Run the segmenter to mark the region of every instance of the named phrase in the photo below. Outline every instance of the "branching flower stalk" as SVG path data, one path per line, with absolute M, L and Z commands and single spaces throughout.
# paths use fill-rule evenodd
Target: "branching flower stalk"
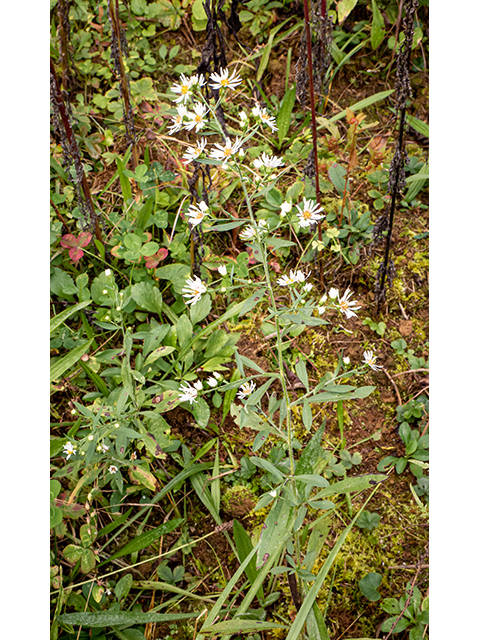
M 210 77 L 210 82 L 221 83 L 218 96 L 203 96 L 200 90 L 205 84 L 204 76 L 181 77 L 181 82 L 172 87 L 172 94 L 180 94 L 175 100 L 179 104 L 171 129 L 177 131 L 183 128 L 199 133 L 208 122 L 208 132 L 215 131 L 223 140 L 207 146 L 207 135 L 184 153 L 185 162 L 217 166 L 219 172 L 225 172 L 227 180 L 237 176 L 242 187 L 248 216 L 246 220 L 233 219 L 245 225 L 239 236 L 255 254 L 264 274 L 255 280 L 255 287 L 261 287 L 248 298 L 250 309 L 266 295 L 269 307 L 265 320 L 274 322 L 275 327 L 277 370 L 273 373 L 265 372 L 243 356 L 236 354 L 237 372 L 230 382 L 219 383 L 220 374 L 206 381 L 210 389 L 205 389 L 201 380 L 183 379 L 179 387 L 181 402 L 197 403 L 201 395 L 214 389 L 216 393 L 237 390 L 236 396 L 243 404 L 232 406 L 232 415 L 239 426 L 252 426 L 259 431 L 260 440 L 254 451 L 261 447 L 271 434 L 283 441 L 289 469 L 274 474 L 276 485 L 259 499 L 256 509 L 275 501 L 264 525 L 264 530 L 276 525 L 283 526 L 293 545 L 286 558 L 300 571 L 289 571 L 289 583 L 296 606 L 300 608 L 307 589 L 301 569 L 300 527 L 307 512 L 306 499 L 305 478 L 311 478 L 315 486 L 326 486 L 313 473 L 306 476 L 299 472 L 294 450 L 293 408 L 301 405 L 304 424 L 309 431 L 313 421 L 310 404 L 319 400 L 318 393 L 325 390 L 330 401 L 336 401 L 335 382 L 344 380 L 375 365 L 375 357 L 372 352 L 358 370 L 344 371 L 341 362 L 335 371 L 310 390 L 305 364 L 295 366 L 306 391 L 300 398 L 292 399 L 288 384 L 288 371 L 283 354 L 285 337 L 300 324 L 318 326 L 326 323 L 321 317 L 327 308 L 351 318 L 360 307 L 349 290 L 342 294 L 333 288 L 316 302 L 312 283 L 308 281 L 310 273 L 292 269 L 273 282 L 268 261 L 268 249 L 277 232 L 296 224 L 298 231 L 306 231 L 323 219 L 322 208 L 313 200 L 303 199 L 303 203 L 294 205 L 288 201 L 278 202 L 278 216 L 275 223 L 256 217 L 254 210 L 255 199 L 265 194 L 265 183 L 277 181 L 275 171 L 284 164 L 283 159 L 264 153 L 249 165 L 243 149 L 249 139 L 259 133 L 262 125 L 276 131 L 275 118 L 257 105 L 248 114 L 243 112 L 238 116 L 242 135 L 234 137 L 224 136 L 223 122 L 217 116 L 227 91 L 234 91 L 241 80 L 236 74 L 223 71 Z M 191 311 L 216 284 L 203 281 L 201 273 L 187 279 L 181 293 L 185 303 Z M 199 228 L 212 214 L 203 188 L 203 200 L 197 205 L 192 202 L 186 214 L 191 230 Z M 234 289 L 234 264 L 229 269 L 223 264 L 218 269 L 221 279 L 220 293 Z M 269 531 L 263 535 L 263 547 L 257 553 L 257 568 L 265 566 L 273 550 L 269 548 Z M 281 384 L 280 399 L 274 393 L 268 398 L 269 410 L 261 408 L 269 387 L 276 379 Z M 277 287 L 285 288 L 288 302 L 284 305 L 277 302 L 276 295 Z M 244 285 L 254 285 L 253 281 L 242 276 L 236 280 Z M 260 372 L 249 376 L 244 374 L 244 365 Z M 252 461 L 263 467 L 263 460 L 253 455 Z M 258 390 L 256 380 L 267 379 Z M 163 376 L 171 375 L 173 363 Z M 364 397 L 345 394 L 342 398 Z M 195 165 L 192 180 L 198 172 Z M 240 301 L 237 313 L 244 307 Z
M 74 165 L 76 177 L 75 182 L 80 208 L 86 217 L 88 217 L 97 239 L 102 243 L 102 237 L 97 214 L 96 214 L 90 190 L 83 167 L 77 142 L 71 126 L 64 99 L 61 92 L 52 59 L 50 60 L 51 98 L 53 111 L 54 125 L 58 130 L 60 135 L 63 152 L 66 160 Z
M 404 32 L 406 37 L 399 50 L 397 58 L 397 67 L 395 88 L 396 92 L 396 110 L 399 121 L 399 129 L 396 147 L 390 167 L 388 187 L 391 194 L 391 200 L 388 220 L 386 214 L 377 221 L 373 232 L 374 240 L 378 241 L 386 230 L 386 242 L 383 262 L 376 275 L 375 294 L 378 312 L 380 304 L 385 298 L 385 281 L 388 275 L 390 280 L 393 276 L 393 264 L 389 257 L 395 208 L 397 197 L 405 189 L 405 164 L 406 154 L 404 146 L 404 132 L 406 117 L 406 109 L 407 101 L 411 94 L 411 88 L 409 76 L 410 61 L 414 30 L 414 15 L 418 5 L 418 0 L 406 0 L 405 5 Z

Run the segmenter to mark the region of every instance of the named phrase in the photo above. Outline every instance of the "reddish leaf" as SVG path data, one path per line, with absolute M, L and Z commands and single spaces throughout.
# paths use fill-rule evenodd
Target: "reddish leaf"
M 157 252 L 151 256 L 145 258 L 146 268 L 154 268 L 158 265 L 160 261 L 164 260 L 168 255 L 168 248 L 160 248 Z
M 63 248 L 69 248 L 69 255 L 72 261 L 72 262 L 76 263 L 83 257 L 84 253 L 80 247 L 86 247 L 90 242 L 92 238 L 92 234 L 89 232 L 84 232 L 84 231 L 79 234 L 78 238 L 71 234 L 65 234 L 61 239 L 60 243 Z

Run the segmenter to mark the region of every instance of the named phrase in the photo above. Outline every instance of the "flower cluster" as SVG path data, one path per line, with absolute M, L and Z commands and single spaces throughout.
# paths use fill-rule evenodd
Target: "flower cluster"
M 289 275 L 284 275 L 279 278 L 276 282 L 281 286 L 289 286 L 293 284 L 305 282 L 305 280 L 309 277 L 310 273 L 306 274 L 299 270 L 295 271 L 291 269 Z M 308 292 L 312 287 L 310 286 L 307 290 Z M 307 286 L 306 284 L 304 288 Z
M 180 385 L 179 389 L 182 394 L 179 397 L 180 402 L 189 402 L 192 404 L 197 401 L 198 392 L 202 390 L 203 386 L 201 381 L 197 380 L 192 386 L 187 382 L 181 385 Z

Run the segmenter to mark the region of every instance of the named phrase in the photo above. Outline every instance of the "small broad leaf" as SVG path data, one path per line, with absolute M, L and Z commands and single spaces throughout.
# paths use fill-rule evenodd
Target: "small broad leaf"
M 162 297 L 158 288 L 151 283 L 141 282 L 132 286 L 131 293 L 133 299 L 141 308 L 154 313 L 160 314 L 162 310 Z
M 359 582 L 359 587 L 363 595 L 371 601 L 376 601 L 381 598 L 381 594 L 377 590 L 382 580 L 382 576 L 379 574 L 374 572 L 370 572 L 363 578 Z

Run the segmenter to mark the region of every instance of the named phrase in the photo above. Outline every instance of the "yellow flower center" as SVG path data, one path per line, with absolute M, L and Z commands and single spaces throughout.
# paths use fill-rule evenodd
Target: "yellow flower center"
M 195 120 L 197 123 L 202 122 L 203 119 L 201 115 L 196 115 L 195 118 Z
M 228 86 L 228 79 L 222 79 L 220 82 L 220 83 L 222 86 L 223 87 Z
M 188 93 L 189 89 L 189 86 L 187 85 L 182 85 L 181 89 L 181 93 L 184 95 Z
M 305 210 L 304 213 L 304 218 L 308 220 L 309 219 L 310 219 L 312 214 L 311 213 L 309 210 Z

